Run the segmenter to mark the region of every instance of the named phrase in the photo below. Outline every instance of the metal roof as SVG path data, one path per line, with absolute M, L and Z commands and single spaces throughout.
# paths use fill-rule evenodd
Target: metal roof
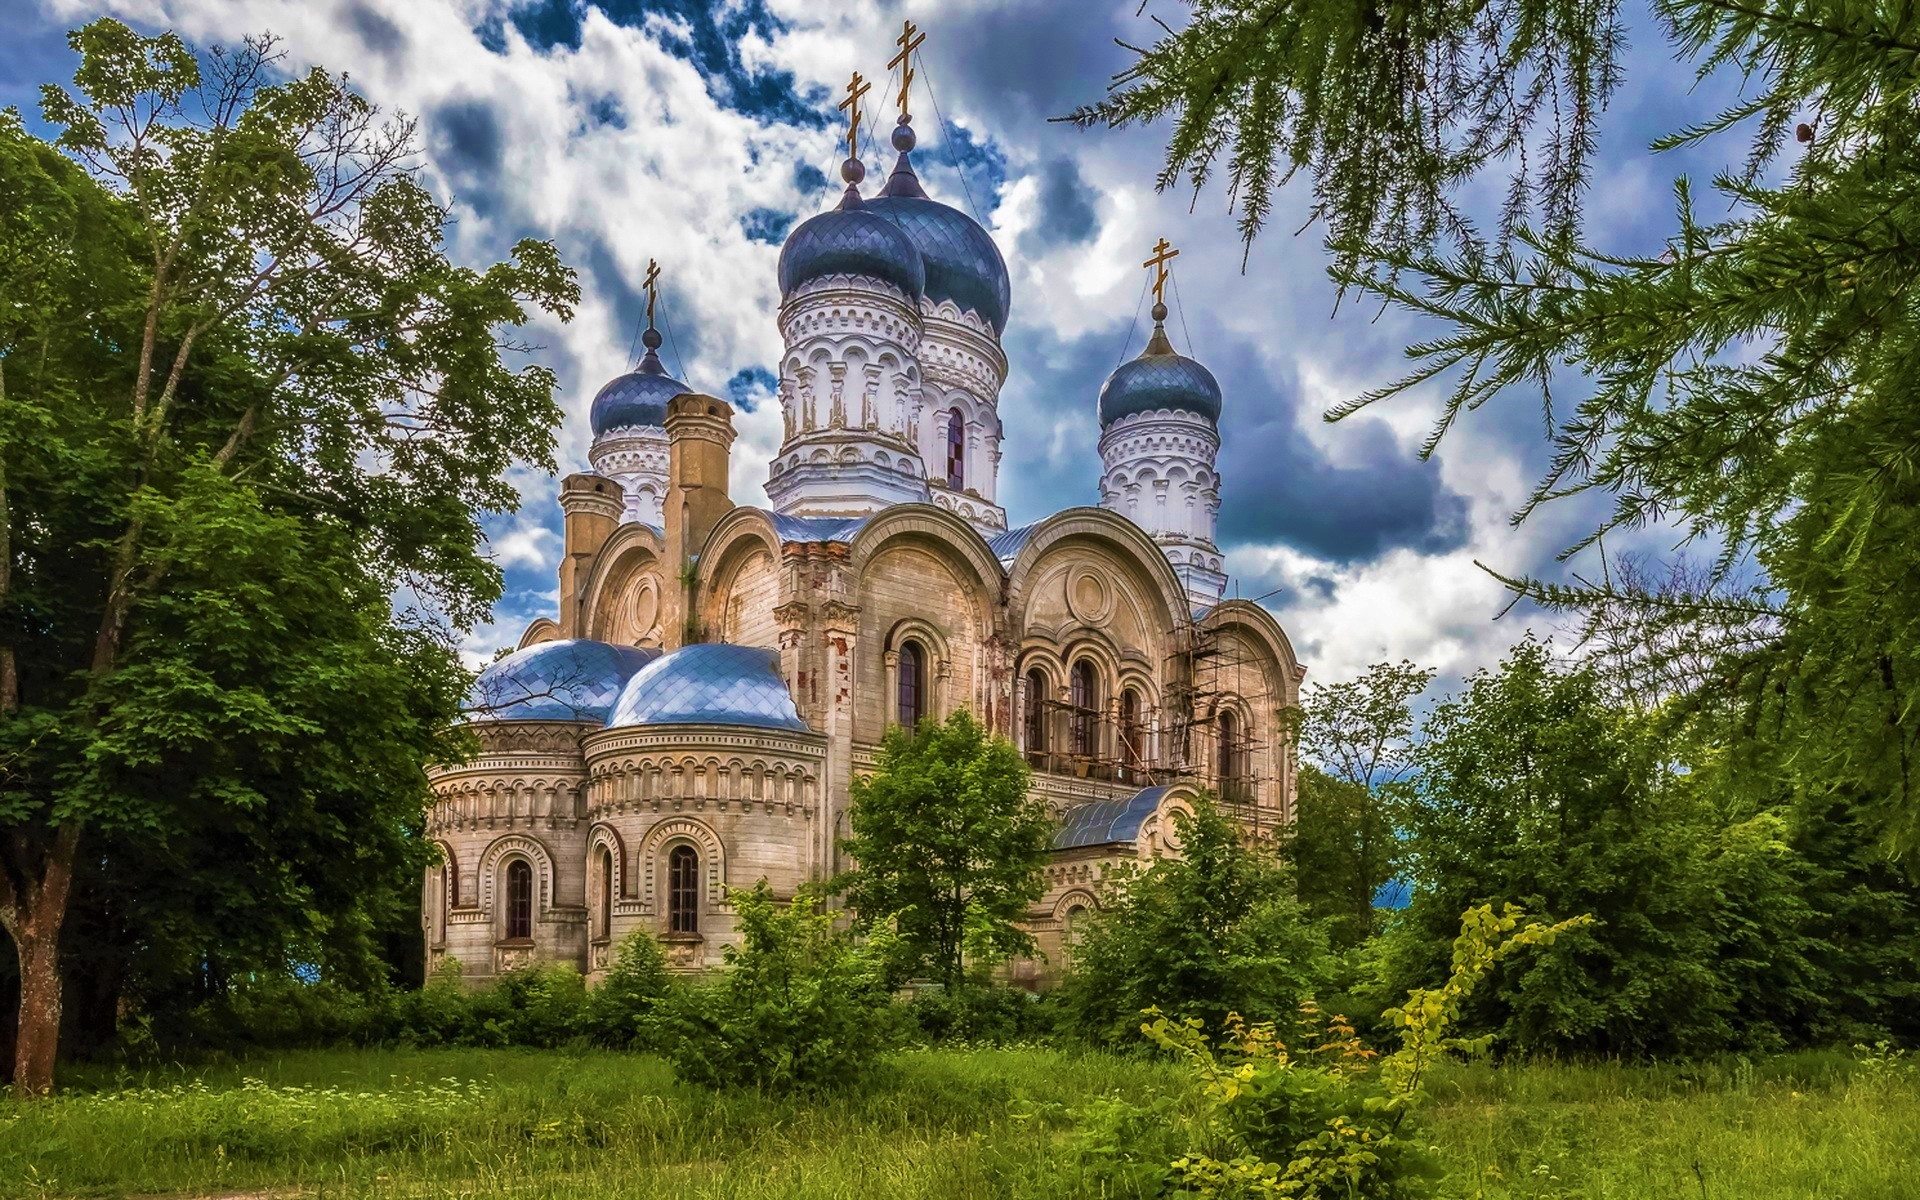
M 1145 788 L 1125 799 L 1089 802 L 1073 806 L 1066 811 L 1052 841 L 1053 849 L 1066 849 L 1118 843 L 1131 843 L 1136 839 L 1145 820 L 1154 813 L 1169 790 L 1165 785 Z

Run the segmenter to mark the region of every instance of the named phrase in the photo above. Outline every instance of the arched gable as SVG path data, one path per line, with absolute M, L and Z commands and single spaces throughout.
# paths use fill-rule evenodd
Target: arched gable
M 1265 651 L 1263 667 L 1268 673 L 1266 689 L 1274 708 L 1290 708 L 1298 705 L 1300 683 L 1306 671 L 1299 663 L 1289 639 L 1274 616 L 1261 605 L 1245 600 L 1227 600 L 1208 610 L 1201 622 L 1204 629 L 1237 632 Z
M 623 525 L 611 535 L 596 556 L 580 597 L 581 637 L 624 644 L 658 643 L 658 624 L 663 598 L 659 564 L 665 548 L 660 534 L 649 526 L 631 523 Z
M 952 564 L 961 567 L 963 579 L 969 587 L 975 587 L 984 613 L 1000 596 L 1004 578 L 998 561 L 974 527 L 947 511 L 931 504 L 913 503 L 891 506 L 876 515 L 861 528 L 850 546 L 850 560 L 856 574 L 862 573 L 869 562 L 890 542 L 905 538 L 933 548 Z
M 778 639 L 771 612 L 780 604 L 780 570 L 782 547 L 770 513 L 755 507 L 734 507 L 716 523 L 700 552 L 700 599 L 702 623 L 711 638 L 772 647 Z
M 1007 571 L 1007 605 L 1015 621 L 1023 621 L 1035 569 L 1057 544 L 1076 539 L 1102 543 L 1112 550 L 1146 582 L 1159 603 L 1161 628 L 1170 630 L 1188 610 L 1184 589 L 1159 546 L 1140 528 L 1124 518 L 1103 509 L 1078 506 L 1049 516 L 1034 527 Z
M 515 649 L 520 649 L 561 639 L 562 631 L 558 623 L 548 617 L 540 617 L 529 623 Z

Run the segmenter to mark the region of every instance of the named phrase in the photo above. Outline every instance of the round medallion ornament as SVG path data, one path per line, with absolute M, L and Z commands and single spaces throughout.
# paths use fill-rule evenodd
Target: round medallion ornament
M 644 637 L 657 624 L 659 605 L 658 595 L 650 581 L 641 584 L 634 594 L 632 606 L 635 637 Z
M 1089 625 L 1100 624 L 1112 613 L 1112 590 L 1107 581 L 1091 570 L 1082 569 L 1069 577 L 1067 584 L 1067 600 L 1070 611 L 1080 621 Z

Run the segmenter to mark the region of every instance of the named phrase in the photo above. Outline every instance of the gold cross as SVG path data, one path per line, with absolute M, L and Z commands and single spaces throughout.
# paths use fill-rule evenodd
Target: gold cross
M 650 258 L 643 284 L 645 290 L 647 294 L 647 305 L 646 312 L 649 329 L 653 327 L 658 286 L 657 281 L 659 273 L 659 268 L 656 261 Z
M 849 120 L 847 140 L 849 158 L 857 158 L 858 134 L 861 117 L 860 100 L 870 90 L 870 86 L 856 70 L 852 75 L 847 87 L 848 97 L 837 106 L 841 109 L 849 111 Z
M 1155 269 L 1155 277 L 1152 288 L 1157 304 L 1164 304 L 1164 290 L 1168 272 L 1166 264 L 1181 253 L 1173 247 L 1163 236 L 1154 248 L 1152 257 L 1143 263 L 1143 267 Z
M 911 56 L 925 40 L 925 35 L 917 30 L 912 21 L 903 21 L 903 31 L 896 43 L 901 49 L 887 64 L 889 71 L 897 66 L 901 69 L 899 100 L 900 113 L 904 117 L 908 115 L 909 91 L 913 75 Z

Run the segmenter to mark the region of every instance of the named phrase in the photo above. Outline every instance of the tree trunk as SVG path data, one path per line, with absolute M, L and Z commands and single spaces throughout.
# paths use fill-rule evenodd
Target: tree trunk
M 20 1000 L 14 1063 L 14 1091 L 19 1097 L 43 1096 L 51 1091 L 62 1016 L 62 979 L 59 954 L 60 934 L 65 921 L 76 859 L 78 825 L 61 826 L 41 862 L 40 878 L 14 890 L 5 923 L 17 951 L 20 974 Z

